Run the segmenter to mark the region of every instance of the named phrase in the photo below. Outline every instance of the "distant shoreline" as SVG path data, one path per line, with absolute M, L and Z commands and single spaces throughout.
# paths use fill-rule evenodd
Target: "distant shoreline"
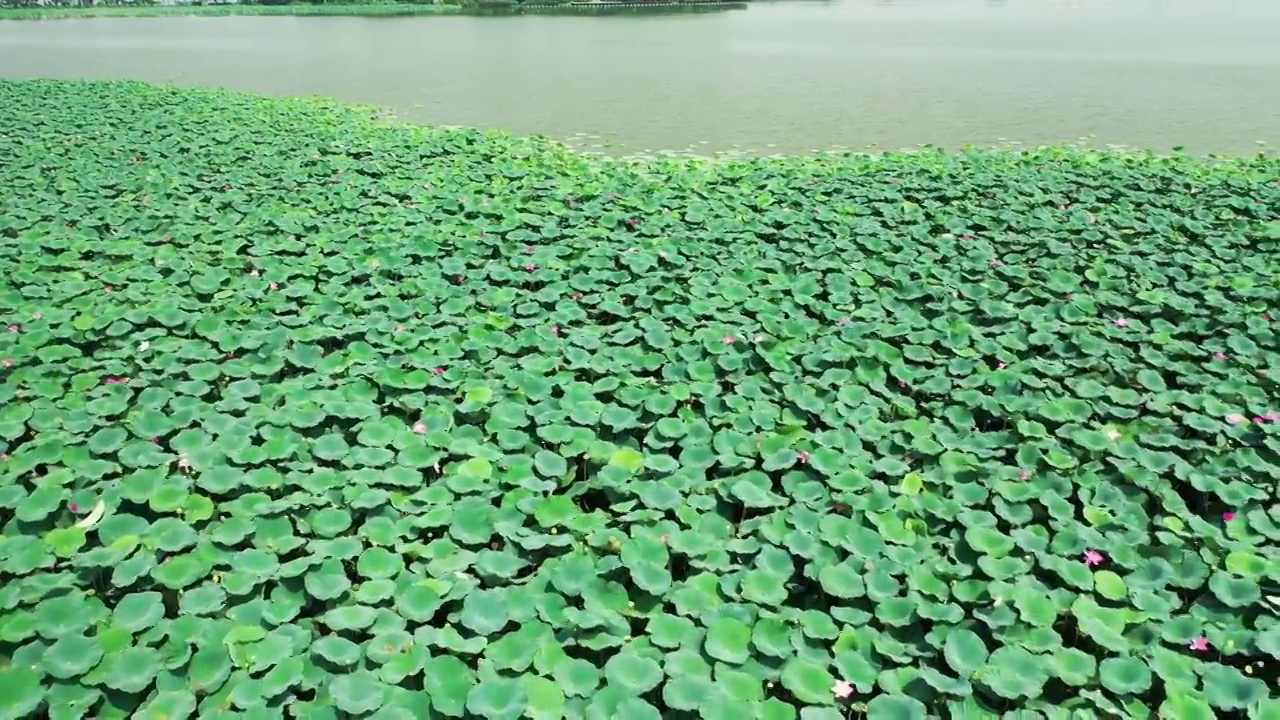
M 183 5 L 58 7 L 0 8 L 0 19 L 15 20 L 31 20 L 112 17 L 151 17 L 288 16 L 341 16 L 438 15 L 455 14 L 463 10 L 462 6 L 450 4 L 365 4 L 329 5 L 293 4 L 286 5 L 221 4 L 217 5 Z
M 586 12 L 657 9 L 710 10 L 746 6 L 746 0 L 675 0 L 663 1 L 643 0 L 636 2 L 620 1 L 598 2 L 547 2 L 543 0 L 532 0 L 526 3 L 486 3 L 475 7 L 455 4 L 415 4 L 401 3 L 315 5 L 309 4 L 263 5 L 253 4 L 118 6 L 0 8 L 0 20 L 44 20 L 116 17 L 162 17 L 305 16 L 405 16 L 484 15 L 530 12 L 575 14 Z

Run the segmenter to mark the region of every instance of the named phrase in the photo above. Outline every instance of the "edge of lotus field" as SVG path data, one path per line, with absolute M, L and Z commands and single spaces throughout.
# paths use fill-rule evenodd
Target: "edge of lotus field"
M 404 124 L 379 108 L 134 82 L 0 81 L 0 718 L 547 718 L 762 720 L 1090 718 L 1277 720 L 1280 703 L 1280 158 L 1202 157 L 1066 147 L 768 157 L 592 157 L 548 138 Z

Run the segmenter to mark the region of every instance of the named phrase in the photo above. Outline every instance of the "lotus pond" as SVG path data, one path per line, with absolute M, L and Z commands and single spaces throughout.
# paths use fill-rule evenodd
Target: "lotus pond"
M 133 83 L 0 82 L 0 717 L 754 718 L 1229 717 L 1277 719 L 1280 646 L 1280 160 L 1168 158 L 1059 149 L 737 160 L 589 160 L 535 137 L 391 125 L 365 109 Z

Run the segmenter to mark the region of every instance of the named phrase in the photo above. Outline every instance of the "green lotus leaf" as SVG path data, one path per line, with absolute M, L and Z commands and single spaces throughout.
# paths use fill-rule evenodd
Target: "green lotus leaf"
M 661 683 L 663 675 L 661 665 L 649 658 L 624 652 L 614 656 L 605 664 L 604 673 L 609 683 L 638 695 L 656 687 Z
M 1096 592 L 1103 597 L 1110 600 L 1119 600 L 1127 597 L 1128 589 L 1123 579 L 1114 572 L 1107 570 L 1100 570 L 1094 574 L 1094 587 Z
M 157 650 L 146 647 L 130 647 L 122 650 L 106 654 L 94 672 L 107 687 L 126 693 L 138 693 L 151 686 L 162 669 L 163 658 Z
M 1169 717 L 1186 718 L 1190 720 L 1211 720 L 1216 717 L 1210 705 L 1197 695 L 1179 692 L 1171 693 L 1159 707 L 1159 712 L 1162 717 Z
M 0 685 L 6 689 L 0 697 L 0 713 L 3 717 L 16 719 L 33 715 L 45 700 L 45 691 L 38 673 L 31 668 L 13 666 L 0 670 Z
M 908 720 L 919 720 L 928 716 L 926 705 L 915 698 L 903 695 L 879 695 L 871 700 L 867 705 L 867 719 L 872 720 Z
M 740 664 L 750 657 L 751 626 L 731 618 L 721 618 L 712 623 L 708 628 L 705 643 L 705 651 L 711 658 L 734 664 Z
M 463 717 L 470 691 L 475 683 L 475 674 L 462 661 L 451 655 L 443 655 L 426 660 L 423 669 L 423 682 L 424 688 L 430 696 L 433 708 L 446 716 Z
M 461 624 L 481 636 L 493 635 L 499 631 L 511 620 L 511 609 L 507 593 L 496 590 L 478 590 L 467 595 L 462 604 Z
M 66 528 L 60 528 L 52 530 L 45 536 L 45 541 L 54 555 L 63 558 L 73 557 L 86 544 L 86 533 L 84 528 L 73 526 Z
M 977 634 L 967 629 L 959 628 L 950 630 L 946 634 L 946 639 L 943 646 L 945 659 L 950 668 L 963 678 L 972 677 L 974 673 L 986 663 L 989 656 L 989 652 L 985 644 Z
M 1206 663 L 1202 672 L 1205 699 L 1211 705 L 1222 710 L 1241 710 L 1268 697 L 1268 690 L 1265 682 L 1259 679 L 1246 676 L 1235 668 L 1217 663 Z
M 165 610 L 162 594 L 155 592 L 143 592 L 128 595 L 120 599 L 115 607 L 112 620 L 115 627 L 121 628 L 131 633 L 136 633 L 149 628 L 165 616 Z
M 144 718 L 148 720 L 158 720 L 166 718 L 189 716 L 195 712 L 197 705 L 197 699 L 191 692 L 176 690 L 159 693 L 138 709 L 137 717 Z
M 347 639 L 336 635 L 330 635 L 317 640 L 311 647 L 312 651 L 321 657 L 336 665 L 350 666 L 358 662 L 362 653 L 360 646 Z
M 526 687 L 521 681 L 513 678 L 494 677 L 482 680 L 469 690 L 466 705 L 468 712 L 481 717 L 490 718 L 507 718 L 520 716 L 526 705 L 527 700 Z
M 643 454 L 635 450 L 624 448 L 620 448 L 612 453 L 609 458 L 609 464 L 631 472 L 637 472 L 645 465 L 645 458 Z
M 825 666 L 814 662 L 793 657 L 782 666 L 781 683 L 798 700 L 806 704 L 827 705 L 834 703 L 835 698 L 833 691 L 836 680 Z
M 566 659 L 557 665 L 554 671 L 554 678 L 559 687 L 563 690 L 566 696 L 573 697 L 588 697 L 599 684 L 601 673 L 600 669 L 585 660 L 577 659 Z
M 103 657 L 103 649 L 99 640 L 95 637 L 88 637 L 80 635 L 63 635 L 46 649 L 41 664 L 46 673 L 55 678 L 68 679 L 82 675 L 95 667 Z
M 1102 685 L 1113 692 L 1122 695 L 1134 694 L 1146 690 L 1152 683 L 1152 674 L 1149 667 L 1140 659 L 1131 657 L 1124 658 L 1108 658 L 1100 663 L 1098 669 L 1099 678 Z
M 353 714 L 364 714 L 369 713 L 381 707 L 386 696 L 386 687 L 373 674 L 362 671 L 356 671 L 351 673 L 335 676 L 328 686 L 329 693 L 338 709 Z

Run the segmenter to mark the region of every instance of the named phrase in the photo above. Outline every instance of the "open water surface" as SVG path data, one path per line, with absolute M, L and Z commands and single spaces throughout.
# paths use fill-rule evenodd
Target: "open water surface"
M 568 16 L 94 18 L 44 21 L 0 21 L 0 77 L 121 78 L 216 86 L 280 95 L 319 95 L 390 107 L 402 118 L 418 122 L 482 126 L 549 135 L 610 153 L 667 150 L 794 152 L 841 147 L 887 149 L 930 143 L 951 147 L 967 144 L 1089 142 L 1197 152 L 1256 152 L 1258 141 L 1280 144 L 1280 0 L 779 0 L 721 12 Z

